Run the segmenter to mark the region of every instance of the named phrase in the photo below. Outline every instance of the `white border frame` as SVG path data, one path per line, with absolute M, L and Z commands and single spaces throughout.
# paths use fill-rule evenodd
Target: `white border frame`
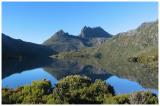
M 160 1 L 158 0 L 45 0 L 47 1 L 43 0 L 2 0 L 0 6 L 0 24 L 1 22 L 0 31 L 2 34 L 2 2 L 158 2 L 158 19 L 159 21 L 160 13 L 159 15 L 160 10 L 159 3 Z M 1 103 L 0 105 L 2 105 L 2 88 L 1 90 L 2 86 L 2 71 L 1 73 L 2 69 L 2 44 L 1 46 L 2 42 L 2 37 L 0 40 L 0 59 L 1 57 L 0 63 L 0 67 L 1 69 L 0 74 L 1 78 L 0 83 L 0 103 Z M 159 81 L 160 83 L 160 74 L 159 70 L 160 64 L 158 61 L 158 81 L 159 79 L 158 84 L 158 90 L 159 90 L 160 85 Z M 160 38 L 158 35 L 158 56 L 160 52 Z M 158 33 L 160 36 L 160 28 L 159 24 L 160 24 L 158 20 L 158 27 L 159 31 Z M 159 93 L 158 91 L 159 104 L 160 104 L 160 98 Z M 110 103 L 109 105 L 105 104 L 101 104 L 104 105 L 110 106 Z M 85 105 L 88 106 L 94 106 L 92 105 Z M 158 59 L 159 61 L 160 59 L 160 55 Z M 61 105 L 55 105 L 58 106 L 63 106 Z M 118 104 L 116 105 L 114 106 L 116 106 L 120 105 Z M 46 104 L 42 104 L 40 105 L 44 105 Z M 5 105 L 8 106 L 10 105 Z M 21 105 L 24 106 L 26 105 Z M 34 105 L 37 106 L 39 105 Z M 50 105 L 45 105 L 48 106 Z M 70 105 L 65 105 L 68 106 Z M 128 106 L 130 105 L 125 105 Z M 16 105 L 18 105 L 17 103 Z M 142 106 L 141 104 L 140 106 Z

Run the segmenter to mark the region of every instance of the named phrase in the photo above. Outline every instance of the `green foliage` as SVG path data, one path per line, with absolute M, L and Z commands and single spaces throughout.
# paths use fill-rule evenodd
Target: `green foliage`
M 98 53 L 95 53 L 94 57 L 99 59 L 102 58 L 102 53 L 96 52 Z
M 104 96 L 104 94 L 113 95 L 114 95 L 114 91 L 112 87 L 111 86 L 106 84 L 105 82 L 98 80 L 94 83 L 90 81 L 92 80 L 87 77 L 82 77 L 78 75 L 73 75 L 75 76 L 69 76 L 59 81 L 59 82 L 56 87 L 53 91 L 54 100 L 62 100 L 58 102 L 61 103 L 68 103 L 72 104 L 89 103 L 102 103 Z
M 2 103 L 5 104 L 20 104 L 18 103 L 29 104 L 27 103 L 32 104 L 43 103 L 42 98 L 45 95 L 50 93 L 51 85 L 50 81 L 45 80 L 41 80 L 39 81 L 33 81 L 31 85 L 26 85 L 22 87 L 20 87 L 14 90 L 10 89 L 2 89 L 2 96 L 3 94 L 2 99 L 3 97 Z
M 158 104 L 158 100 L 157 96 L 151 93 L 152 92 L 148 92 L 140 91 L 142 92 L 137 92 L 130 94 L 126 94 L 114 96 L 107 98 L 104 99 L 104 103 L 107 104 Z
M 52 88 L 50 81 L 47 80 L 33 81 L 31 85 L 26 85 L 22 87 L 20 87 L 14 90 L 15 89 L 11 89 L 3 88 L 2 91 L 2 103 L 5 104 L 103 104 L 101 103 L 110 104 L 158 104 L 158 97 L 149 92 L 142 92 L 134 93 L 130 95 L 115 95 L 113 87 L 108 84 L 106 84 L 106 82 L 99 80 L 94 81 L 96 82 L 92 82 L 91 79 L 85 76 L 73 75 L 64 78 L 59 81 L 55 88 Z
M 158 61 L 158 55 L 154 56 L 143 55 L 141 56 L 133 57 L 129 57 L 128 60 L 130 62 L 137 62 L 145 64 L 148 64 L 155 61 Z
M 132 80 L 134 79 L 143 86 L 149 88 L 158 88 L 158 21 L 155 22 L 147 23 L 141 25 L 141 26 L 134 30 L 128 32 L 120 33 L 113 37 L 104 41 L 103 43 L 97 46 L 80 49 L 81 50 L 74 52 L 75 51 L 69 52 L 63 55 L 62 53 L 62 57 L 68 58 L 73 57 L 80 57 L 79 61 L 81 61 L 87 65 L 88 63 L 97 67 L 103 68 L 104 69 L 111 74 Z M 97 56 L 97 54 L 102 54 L 99 56 Z M 101 58 L 95 58 L 97 57 L 95 56 L 100 57 Z M 89 57 L 86 59 L 87 55 Z M 134 61 L 132 62 L 127 62 L 129 61 Z M 60 55 L 61 57 L 61 52 Z
M 129 95 L 123 94 L 125 95 L 119 95 L 107 98 L 104 99 L 104 103 L 107 104 L 129 104 Z
M 132 93 L 129 98 L 131 104 L 158 104 L 158 100 L 157 96 L 153 94 L 150 92 L 135 92 L 137 93 Z
M 130 62 L 138 62 L 139 58 L 138 60 L 138 57 L 129 57 L 128 60 Z
M 14 101 L 16 100 L 13 100 L 17 97 L 13 98 L 13 90 L 12 89 L 8 89 L 6 88 L 2 90 L 2 96 L 3 100 L 2 103 L 5 104 L 14 104 L 15 102 Z
M 158 69 L 158 47 L 154 47 L 152 48 L 144 49 L 144 50 L 139 52 L 136 56 L 130 56 L 128 59 L 129 62 L 138 63 L 140 63 L 149 67 L 152 72 L 155 71 L 155 73 Z
M 54 55 L 51 57 L 60 59 L 71 58 L 90 58 L 88 57 L 92 56 L 87 53 L 83 52 L 84 53 L 77 51 L 70 51 L 66 52 L 62 52 L 56 55 Z

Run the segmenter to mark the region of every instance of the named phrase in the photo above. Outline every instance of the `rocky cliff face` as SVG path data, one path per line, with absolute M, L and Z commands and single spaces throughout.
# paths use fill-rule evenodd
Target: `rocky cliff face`
M 84 29 L 83 27 L 79 36 L 82 38 L 86 39 L 93 38 L 105 38 L 112 37 L 112 35 L 107 32 L 100 27 L 95 27 L 93 28 L 85 26 Z

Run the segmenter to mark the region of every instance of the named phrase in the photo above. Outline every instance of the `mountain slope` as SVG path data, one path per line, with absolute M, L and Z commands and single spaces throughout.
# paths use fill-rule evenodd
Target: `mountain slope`
M 66 51 L 77 50 L 83 47 L 85 47 L 84 43 L 83 42 L 80 38 L 76 36 L 70 35 L 67 33 L 66 34 L 63 30 L 59 30 L 61 31 L 56 32 L 53 36 L 44 42 L 43 45 L 45 45 L 49 47 L 58 52 Z
M 141 25 L 141 26 L 134 30 L 128 32 L 122 33 L 120 33 L 111 39 L 101 45 L 98 50 L 104 54 L 104 56 L 110 57 L 112 55 L 116 55 L 120 57 L 124 56 L 123 58 L 127 57 L 128 56 L 137 55 L 142 51 L 149 50 L 147 49 L 157 48 L 158 51 L 158 21 L 155 22 L 145 23 Z
M 106 68 L 114 74 L 118 76 L 120 76 L 126 78 L 125 76 L 129 77 L 128 78 L 128 79 L 135 80 L 133 76 L 139 77 L 140 78 L 144 80 L 146 79 L 150 79 L 151 80 L 147 82 L 157 87 L 158 79 L 158 21 L 154 21 L 156 22 L 144 23 L 139 27 L 136 29 L 128 32 L 122 33 L 119 34 L 106 42 L 105 42 L 99 47 L 95 49 L 94 48 L 95 54 L 98 53 L 102 54 L 101 59 L 98 60 L 101 65 Z M 128 58 L 133 57 L 137 57 L 139 56 L 147 58 L 150 57 L 155 57 L 155 60 L 153 61 L 149 61 L 147 64 L 142 62 L 143 63 L 132 63 L 128 62 Z M 143 75 L 146 73 L 150 73 L 150 76 L 139 76 L 141 75 L 136 73 L 138 73 L 138 71 L 142 73 L 144 73 Z M 128 71 L 131 71 L 132 73 L 131 75 L 123 75 L 125 74 L 123 73 L 128 74 Z M 153 78 L 154 75 L 154 80 L 152 80 Z M 144 82 L 139 82 L 142 83 Z
M 30 58 L 42 56 L 50 56 L 51 54 L 55 54 L 57 53 L 53 50 L 43 45 L 35 44 L 30 42 L 26 42 L 19 39 L 14 39 L 2 33 L 2 57 L 5 58 L 14 58 L 25 57 Z
M 96 56 L 97 63 L 99 63 L 99 67 L 101 67 L 107 70 L 107 72 L 120 77 L 132 80 L 138 82 L 144 86 L 146 87 L 150 87 L 157 88 L 158 82 L 158 21 L 153 22 L 145 23 L 144 23 L 137 28 L 137 29 L 122 33 L 120 33 L 105 41 L 100 45 L 94 47 L 82 49 L 80 51 L 73 53 L 75 52 L 70 52 L 63 54 L 64 53 L 59 54 L 59 56 L 66 57 L 78 57 L 80 58 L 89 60 L 88 58 Z M 143 62 L 130 62 L 127 60 L 131 57 L 140 57 L 142 61 Z M 150 59 L 150 57 L 152 57 L 155 59 Z M 149 83 L 145 83 L 146 80 Z M 148 61 L 146 63 L 146 60 L 150 60 Z
M 90 47 L 101 44 L 103 42 L 108 38 L 112 37 L 113 36 L 102 29 L 103 28 L 98 27 L 92 28 L 88 27 L 84 27 L 81 31 L 80 35 L 78 36 L 71 35 L 67 33 L 66 33 L 62 30 L 61 30 L 57 32 L 50 38 L 43 43 L 43 45 L 45 45 L 49 47 L 58 52 L 71 51 L 80 50 L 80 48 L 89 47 Z

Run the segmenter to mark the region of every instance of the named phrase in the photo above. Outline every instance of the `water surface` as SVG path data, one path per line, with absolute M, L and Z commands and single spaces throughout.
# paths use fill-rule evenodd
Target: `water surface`
M 158 89 L 154 86 L 153 85 L 155 84 L 145 84 L 148 82 L 141 82 L 141 78 L 140 80 L 138 76 L 136 80 L 135 73 L 133 76 L 129 73 L 129 71 L 127 75 L 122 73 L 121 77 L 118 71 L 118 73 L 109 71 L 97 65 L 91 64 L 85 64 L 79 60 L 71 60 L 56 60 L 48 58 L 49 59 L 43 59 L 43 61 L 39 60 L 27 60 L 19 61 L 15 60 L 7 61 L 3 62 L 2 69 L 2 76 L 3 80 L 2 83 L 2 87 L 13 88 L 17 88 L 17 87 L 25 85 L 30 84 L 35 80 L 39 80 L 46 79 L 50 80 L 53 86 L 59 81 L 57 80 L 59 80 L 68 75 L 72 75 L 76 74 L 81 75 L 85 75 L 89 77 L 93 80 L 100 79 L 105 81 L 111 85 L 112 85 L 114 89 L 116 94 L 125 94 L 134 92 L 139 91 L 143 91 L 148 90 L 156 94 L 158 94 Z M 152 82 L 152 79 L 146 79 L 144 80 L 142 77 L 142 81 L 145 81 L 151 80 Z M 117 74 L 112 74 L 115 73 Z M 141 73 L 136 73 L 139 74 Z

